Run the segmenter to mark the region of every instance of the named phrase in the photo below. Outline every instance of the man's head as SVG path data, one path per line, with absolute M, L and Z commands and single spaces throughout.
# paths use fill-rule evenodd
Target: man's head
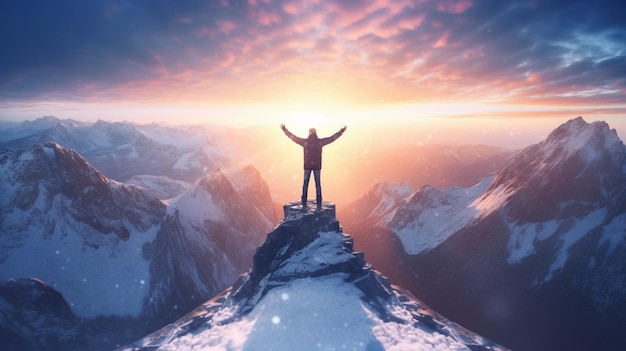
M 314 128 L 310 128 L 309 131 L 309 136 L 316 135 L 316 129 Z

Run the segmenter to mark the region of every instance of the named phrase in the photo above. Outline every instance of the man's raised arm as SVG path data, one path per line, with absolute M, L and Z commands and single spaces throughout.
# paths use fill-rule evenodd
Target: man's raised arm
M 293 141 L 298 144 L 301 145 L 304 143 L 304 139 L 300 138 L 296 136 L 292 133 L 286 128 L 285 124 L 281 124 L 281 128 L 286 135 L 288 137 Z
M 334 141 L 340 137 L 345 131 L 347 128 L 347 126 L 344 126 L 337 132 L 331 136 L 323 139 L 322 141 L 324 145 L 326 145 Z

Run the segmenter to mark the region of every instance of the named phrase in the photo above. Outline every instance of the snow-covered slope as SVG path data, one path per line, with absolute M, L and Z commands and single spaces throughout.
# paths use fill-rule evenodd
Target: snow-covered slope
M 334 206 L 327 203 L 317 212 L 312 205 L 306 212 L 296 203 L 285 205 L 285 218 L 256 251 L 252 271 L 241 276 L 233 286 L 174 323 L 120 350 L 190 350 L 194 349 L 217 350 L 335 350 L 339 349 L 360 350 L 502 350 L 504 349 L 435 313 L 401 288 L 393 286 L 367 263 L 361 253 L 353 252 L 352 238 L 343 233 L 335 217 Z
M 544 141 L 520 151 L 492 178 L 486 179 L 472 188 L 450 188 L 441 190 L 425 187 L 399 205 L 392 220 L 383 226 L 402 242 L 394 253 L 399 257 L 395 269 L 403 271 L 401 283 L 414 291 L 430 305 L 471 327 L 514 349 L 567 349 L 592 345 L 602 348 L 626 345 L 623 335 L 614 331 L 612 325 L 626 322 L 626 305 L 624 301 L 626 274 L 626 148 L 615 132 L 604 122 L 587 123 L 580 117 L 566 122 L 553 131 Z M 580 335 L 576 342 L 566 336 L 565 329 Z M 380 250 L 375 244 L 362 250 Z
M 0 279 L 31 277 L 39 278 L 61 291 L 76 314 L 83 317 L 91 317 L 102 314 L 137 316 L 141 313 L 150 278 L 148 262 L 143 258 L 142 247 L 146 243 L 154 240 L 166 207 L 159 199 L 136 188 L 109 180 L 89 164 L 77 153 L 53 143 L 23 151 L 0 153 L 0 230 Z
M 374 225 L 386 226 L 393 218 L 398 209 L 414 191 L 407 183 L 397 184 L 392 184 L 383 182 L 376 185 L 354 204 L 351 207 L 351 212 L 348 217 L 355 222 L 357 222 L 361 225 Z
M 472 204 L 476 197 L 483 193 L 490 183 L 492 178 L 487 178 L 478 184 L 469 188 L 452 187 L 440 190 L 429 186 L 425 186 L 409 198 L 396 211 L 394 217 L 387 221 L 388 226 L 399 238 L 407 254 L 415 255 L 436 247 L 465 226 L 471 223 L 478 216 L 478 211 Z

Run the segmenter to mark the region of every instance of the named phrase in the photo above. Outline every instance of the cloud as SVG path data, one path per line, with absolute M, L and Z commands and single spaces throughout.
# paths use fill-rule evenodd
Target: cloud
M 87 2 L 22 0 L 3 2 L 0 6 L 0 44 L 4 48 L 0 63 L 0 100 L 39 99 L 176 98 L 182 95 L 195 98 L 234 99 L 249 97 L 275 99 L 293 95 L 295 91 L 326 90 L 330 93 L 365 101 L 447 101 L 452 100 L 489 101 L 565 101 L 577 99 L 610 103 L 625 101 L 626 69 L 626 24 L 621 16 L 626 10 L 622 1 L 534 1 L 530 0 L 494 1 L 479 0 L 275 1 L 264 0 L 232 1 L 95 0 Z

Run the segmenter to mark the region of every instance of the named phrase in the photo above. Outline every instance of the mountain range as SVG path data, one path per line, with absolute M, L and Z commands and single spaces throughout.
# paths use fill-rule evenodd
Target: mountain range
M 618 349 L 626 345 L 626 339 L 619 326 L 626 325 L 626 305 L 624 301 L 626 274 L 626 148 L 615 132 L 604 122 L 587 123 L 580 117 L 560 125 L 543 141 L 519 151 L 494 176 L 486 178 L 472 187 L 452 187 L 441 189 L 425 186 L 413 193 L 404 185 L 380 184 L 351 206 L 342 220 L 355 234 L 358 249 L 378 253 L 369 260 L 384 272 L 393 272 L 390 277 L 413 292 L 417 297 L 444 315 L 504 345 L 517 350 L 561 350 Z
M 121 335 L 133 338 L 179 317 L 226 287 L 243 271 L 249 267 L 250 256 L 274 223 L 274 214 L 268 187 L 254 168 L 250 167 L 228 174 L 218 171 L 202 176 L 179 196 L 166 202 L 147 189 L 109 179 L 76 152 L 52 142 L 22 150 L 7 149 L 0 153 L 0 279 L 37 278 L 61 294 L 78 321 L 77 328 L 83 328 L 90 323 L 118 327 Z M 12 337 L 8 343 L 18 345 L 39 339 L 33 336 L 47 331 L 36 328 L 35 335 L 9 318 L 1 321 L 3 333 Z M 103 340 L 99 349 L 111 349 L 121 338 Z M 9 315 L 21 304 L 1 304 Z M 246 215 L 234 219 L 231 213 L 242 210 Z M 97 329 L 93 338 L 102 336 Z
M 53 117 L 46 117 L 31 121 L 27 121 L 4 132 L 4 137 L 0 139 L 0 146 L 14 150 L 28 149 L 34 145 L 42 145 L 48 142 L 53 142 L 75 151 L 108 178 L 121 182 L 134 184 L 149 188 L 162 198 L 175 197 L 188 188 L 189 184 L 208 173 L 233 168 L 233 156 L 235 152 L 221 136 L 222 129 L 203 126 L 182 127 L 153 124 L 141 125 L 128 122 L 106 122 L 101 120 L 91 124 L 69 120 L 63 120 Z
M 461 349 L 502 348 L 489 340 L 516 350 L 560 350 L 621 349 L 626 343 L 619 326 L 626 325 L 625 281 L 626 219 L 626 147 L 607 123 L 573 119 L 556 128 L 544 141 L 515 152 L 480 146 L 470 147 L 392 146 L 414 157 L 359 184 L 380 180 L 401 180 L 407 183 L 379 183 L 357 201 L 340 209 L 339 216 L 361 254 L 352 250 L 352 239 L 343 234 L 333 213 L 285 212 L 285 219 L 263 240 L 276 221 L 275 198 L 262 176 L 284 165 L 279 161 L 261 166 L 265 171 L 240 166 L 251 145 L 260 145 L 260 139 L 244 145 L 249 132 L 104 122 L 89 124 L 49 117 L 15 127 L 0 138 L 0 233 L 0 334 L 8 350 L 114 349 L 175 322 L 131 345 L 142 349 L 188 347 L 188 342 L 236 349 L 271 341 L 293 346 L 307 336 L 300 332 L 313 327 L 318 337 L 326 332 L 324 320 L 313 317 L 308 325 L 297 317 L 320 310 L 333 316 L 332 321 L 355 322 L 358 330 L 335 328 L 348 338 L 343 345 L 372 350 L 409 348 L 388 327 L 406 332 L 415 345 L 429 344 Z M 327 229 L 303 223 L 322 216 Z M 234 330 L 244 330 L 240 344 Z M 420 185 L 425 174 L 433 184 Z M 360 165 L 373 171 L 376 162 Z M 278 330 L 284 339 L 271 340 Z M 342 340 L 332 333 L 335 347 Z M 351 320 L 333 314 L 336 309 Z M 327 309 L 320 303 L 333 300 Z M 282 310 L 288 317 L 275 314 Z

